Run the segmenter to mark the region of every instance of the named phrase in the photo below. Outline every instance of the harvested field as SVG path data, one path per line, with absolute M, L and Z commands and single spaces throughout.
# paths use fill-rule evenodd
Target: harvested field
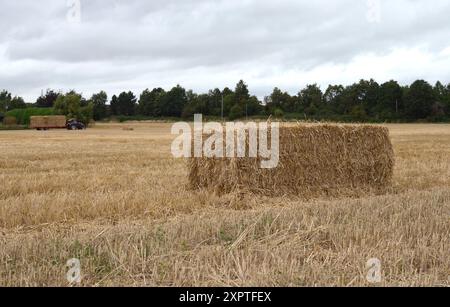
M 384 193 L 391 187 L 394 165 L 394 154 L 388 129 L 380 126 L 358 125 L 310 125 L 291 125 L 280 126 L 280 154 L 278 167 L 271 169 L 262 169 L 260 163 L 262 159 L 246 158 L 192 158 L 189 164 L 189 176 L 191 188 L 196 189 L 205 188 L 220 195 L 241 191 L 268 196 L 297 196 L 308 199 L 324 196 L 332 197 L 343 196 L 361 196 L 370 193 Z M 249 138 L 247 133 L 247 148 L 249 143 Z
M 333 198 L 325 196 L 307 200 L 297 197 L 240 196 L 233 194 L 219 196 L 205 190 L 193 191 L 186 189 L 188 178 L 187 161 L 173 159 L 170 154 L 170 124 L 141 123 L 127 125 L 135 131 L 124 131 L 121 124 L 99 124 L 85 131 L 0 131 L 0 286 L 67 286 L 65 262 L 72 257 L 81 260 L 82 286 L 146 285 L 153 286 L 347 286 L 370 285 L 366 279 L 366 261 L 376 257 L 382 261 L 382 286 L 399 286 L 450 285 L 450 125 L 388 125 L 396 158 L 391 189 L 385 194 Z

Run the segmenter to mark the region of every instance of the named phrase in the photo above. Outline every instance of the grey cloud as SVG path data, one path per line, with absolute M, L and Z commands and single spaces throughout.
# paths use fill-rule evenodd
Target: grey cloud
M 0 64 L 12 70 L 7 73 L 0 71 L 0 87 L 8 87 L 30 97 L 37 88 L 55 85 L 72 88 L 95 84 L 113 89 L 118 84 L 133 87 L 137 84 L 158 86 L 157 82 L 188 80 L 192 84 L 204 88 L 223 86 L 232 80 L 223 80 L 228 75 L 235 77 L 253 77 L 253 81 L 266 72 L 298 71 L 300 81 L 304 75 L 322 65 L 346 65 L 358 56 L 370 53 L 383 56 L 399 48 L 423 48 L 435 55 L 447 47 L 450 25 L 447 21 L 450 10 L 450 2 L 441 0 L 430 2 L 414 0 L 381 1 L 381 23 L 369 23 L 366 17 L 368 10 L 366 1 L 352 0 L 328 1 L 307 1 L 285 0 L 278 1 L 252 0 L 171 0 L 167 1 L 114 0 L 81 0 L 82 19 L 80 24 L 71 24 L 66 20 L 67 8 L 65 0 L 23 1 L 0 0 L 3 15 L 0 19 L 0 44 L 5 52 L 0 55 Z M 271 91 L 264 81 L 254 86 L 258 93 Z M 195 70 L 203 72 L 202 78 L 188 75 Z M 211 79 L 221 84 L 209 84 Z M 400 73 L 393 78 L 403 78 Z

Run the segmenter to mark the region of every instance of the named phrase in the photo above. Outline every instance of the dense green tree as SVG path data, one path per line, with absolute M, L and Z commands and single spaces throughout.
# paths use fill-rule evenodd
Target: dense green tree
M 440 101 L 435 101 L 431 108 L 431 113 L 429 119 L 433 121 L 440 121 L 445 120 L 446 116 L 446 106 Z
M 154 117 L 159 117 L 163 115 L 163 107 L 164 99 L 166 92 L 161 88 L 156 88 L 151 91 L 148 89 L 144 90 L 140 97 L 138 109 L 140 114 L 142 115 Z
M 234 94 L 234 93 L 230 88 L 226 87 L 225 87 L 222 92 L 223 97 L 224 96 L 228 96 Z
M 343 94 L 345 90 L 345 88 L 341 85 L 329 85 L 327 89 L 324 94 L 323 99 L 324 111 L 329 114 L 338 114 L 342 105 Z
M 379 89 L 380 87 L 378 83 L 372 79 L 368 80 L 370 81 L 364 80 L 360 80 L 356 87 L 358 92 L 358 102 L 363 105 L 365 113 L 369 115 L 373 115 L 379 99 L 378 94 L 379 96 Z
M 277 111 L 279 115 L 281 110 L 283 114 L 284 112 L 288 113 L 292 113 L 296 112 L 297 108 L 297 97 L 290 96 L 287 92 L 283 92 L 278 88 L 276 86 L 270 96 L 265 97 L 265 109 L 266 113 L 274 115 L 275 111 Z
M 290 95 L 286 92 L 283 93 L 283 98 L 281 101 L 281 108 L 283 112 L 290 113 L 295 113 L 298 109 L 298 104 L 299 100 L 297 96 L 292 96 Z
M 437 81 L 433 89 L 434 93 L 436 99 L 440 101 L 443 101 L 447 94 L 447 87 L 446 87 L 439 81 Z
M 111 99 L 110 106 L 110 113 L 113 115 L 118 115 L 118 97 L 115 95 L 113 95 Z
M 372 109 L 373 115 L 376 119 L 383 120 L 389 120 L 399 118 L 403 112 L 404 108 L 403 101 L 403 95 L 401 87 L 396 81 L 392 80 L 382 84 L 379 89 L 378 100 L 375 107 Z
M 27 106 L 25 102 L 22 97 L 17 97 L 19 96 L 12 97 L 12 94 L 7 91 L 3 90 L 5 91 L 0 92 L 0 112 L 5 112 L 10 111 L 16 109 L 25 109 Z
M 370 80 L 361 80 L 358 82 L 344 88 L 343 86 L 330 86 L 325 94 L 324 102 L 328 105 L 331 103 L 333 112 L 337 114 L 355 116 L 353 115 L 358 114 L 358 120 L 369 115 L 376 113 L 377 106 L 380 92 L 380 85 L 372 79 Z
M 71 118 L 76 118 L 79 111 L 81 107 L 81 97 L 78 95 L 73 93 L 69 93 L 65 95 L 60 94 L 54 104 L 54 109 L 57 114 L 66 115 L 66 117 Z
M 221 116 L 223 107 L 223 115 L 234 119 L 256 115 L 296 116 L 300 114 L 303 119 L 305 115 L 318 120 L 369 121 L 426 120 L 441 121 L 450 119 L 450 86 L 437 81 L 434 87 L 421 79 L 410 85 L 401 86 L 393 80 L 380 84 L 371 79 L 360 81 L 349 86 L 329 85 L 324 94 L 316 83 L 308 85 L 293 96 L 276 87 L 269 96 L 264 98 L 264 104 L 256 97 L 251 95 L 247 84 L 242 79 L 237 83 L 235 89 L 225 88 L 221 91 L 217 88 L 202 94 L 197 94 L 178 85 L 167 92 L 161 88 L 147 89 L 141 93 L 138 105 L 133 92 L 123 92 L 119 96 L 113 95 L 109 107 L 107 103 L 108 95 L 104 92 L 96 93 L 88 100 L 84 99 L 81 94 L 74 91 L 63 94 L 50 90 L 36 101 L 36 105 L 47 108 L 54 106 L 58 113 L 64 114 L 70 117 L 103 119 L 109 115 L 121 115 L 128 116 L 141 115 L 155 117 L 178 117 L 191 118 L 193 114 L 200 113 L 206 116 Z M 19 108 L 26 108 L 27 105 L 21 97 L 13 97 L 8 91 L 1 91 L 0 96 L 0 113 Z
M 269 96 L 265 97 L 265 107 L 268 114 L 273 114 L 274 110 L 278 109 L 282 109 L 282 107 L 283 101 L 285 97 L 283 92 L 277 87 L 276 86 L 273 90 L 272 94 Z
M 407 91 L 405 95 L 405 114 L 408 119 L 413 120 L 421 119 L 425 119 L 431 115 L 433 105 L 436 101 L 435 95 L 432 86 L 427 82 L 423 80 L 415 81 Z
M 444 98 L 444 103 L 446 111 L 446 115 L 447 119 L 450 119 L 450 84 L 448 84 L 446 88 L 446 94 Z
M 193 91 L 188 91 L 187 94 L 187 103 L 183 109 L 181 117 L 185 119 L 187 119 L 198 113 L 197 111 L 198 105 L 198 95 L 192 92 Z
M 149 116 L 153 116 L 154 107 L 152 103 L 153 102 L 151 98 L 151 92 L 147 87 L 140 95 L 138 103 L 138 113 L 141 115 Z
M 94 116 L 94 106 L 92 103 L 88 102 L 87 105 L 81 107 L 79 112 L 77 116 L 77 119 L 87 125 L 91 122 Z
M 10 102 L 8 109 L 8 110 L 19 109 L 23 109 L 27 108 L 27 105 L 22 97 L 15 96 Z
M 92 95 L 92 96 L 89 102 L 92 103 L 93 109 L 93 119 L 97 121 L 105 119 L 108 115 L 108 110 L 107 105 L 108 97 L 106 93 L 107 92 L 102 91 L 100 92 Z
M 9 106 L 12 99 L 12 95 L 8 91 L 4 90 L 1 92 L 0 93 L 0 112 L 4 112 L 8 111 Z
M 284 113 L 282 109 L 275 109 L 274 111 L 273 109 L 272 115 L 276 118 L 282 118 L 284 115 Z
M 71 91 L 64 95 L 60 94 L 54 104 L 54 109 L 57 114 L 65 115 L 69 119 L 76 119 L 83 122 L 87 125 L 92 120 L 93 116 L 93 110 L 94 108 L 92 103 L 88 103 L 85 105 L 82 104 L 83 99 L 82 95 L 75 92 L 76 91 Z
M 235 103 L 240 105 L 242 108 L 245 104 L 250 98 L 250 96 L 248 86 L 243 80 L 240 80 L 237 84 L 234 93 Z
M 183 111 L 187 103 L 187 95 L 185 89 L 179 85 L 173 88 L 168 92 L 164 96 L 162 100 L 162 115 L 172 117 L 181 117 Z
M 354 106 L 353 107 L 350 113 L 350 114 L 353 120 L 360 122 L 362 122 L 366 121 L 368 117 L 366 111 L 366 109 L 363 104 L 358 104 Z
M 117 98 L 115 102 L 115 110 L 117 114 L 116 115 L 128 116 L 132 116 L 136 114 L 136 109 L 137 107 L 136 102 L 137 100 L 133 92 L 129 91 L 127 92 L 122 92 Z
M 78 96 L 80 100 L 80 107 L 86 107 L 88 104 L 89 103 L 87 99 L 84 98 L 82 93 L 79 93 L 75 90 L 73 89 L 71 90 L 64 95 L 68 96 L 66 95 L 71 95 Z
M 224 103 L 227 112 L 229 110 L 230 118 L 235 119 L 238 115 L 242 113 L 242 116 L 251 116 L 259 114 L 264 109 L 259 101 L 255 96 L 251 96 L 247 84 L 241 79 L 237 84 L 235 90 L 233 94 L 228 94 L 224 99 Z
M 440 118 L 444 119 L 446 117 L 450 118 L 450 84 L 446 86 L 444 86 L 439 80 L 435 85 L 433 89 L 436 100 L 436 102 L 433 106 L 432 111 L 434 117 L 436 118 Z
M 228 116 L 230 120 L 235 120 L 241 118 L 245 116 L 244 110 L 241 105 L 237 104 L 235 104 L 230 110 L 229 115 L 230 116 Z
M 195 114 L 211 115 L 210 114 L 212 113 L 208 112 L 209 107 L 210 97 L 208 94 L 204 94 L 198 95 L 192 92 L 193 91 L 188 91 L 187 94 L 187 102 L 183 110 L 182 115 L 183 118 L 187 118 L 191 117 Z
M 47 89 L 46 93 L 38 98 L 36 102 L 36 107 L 50 108 L 53 107 L 57 99 L 60 94 L 52 90 L 48 89 Z
M 224 95 L 224 117 L 228 116 L 232 108 L 235 104 L 235 101 L 234 94 L 232 91 L 230 94 L 226 95 Z
M 260 102 L 256 96 L 251 96 L 248 100 L 246 104 L 246 115 L 249 116 L 254 116 L 260 114 L 261 114 L 264 109 Z
M 209 114 L 215 116 L 220 116 L 221 114 L 222 98 L 223 98 L 221 90 L 217 88 L 213 90 L 212 90 L 208 93 L 209 99 L 208 106 Z
M 297 111 L 304 113 L 308 115 L 315 115 L 322 106 L 322 98 L 323 94 L 320 88 L 316 83 L 311 85 L 307 85 L 305 89 L 301 90 L 298 96 L 299 100 L 299 107 Z
M 340 100 L 340 104 L 338 107 L 338 114 L 347 115 L 355 114 L 355 106 L 362 106 L 365 113 L 364 97 L 365 99 L 364 92 L 359 83 L 356 83 L 346 87 L 345 88 Z M 361 112 L 361 107 L 357 109 Z

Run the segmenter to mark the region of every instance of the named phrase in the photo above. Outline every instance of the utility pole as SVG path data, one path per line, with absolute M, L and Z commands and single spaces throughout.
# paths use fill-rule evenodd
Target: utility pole
M 396 99 L 396 114 L 398 114 L 398 99 Z
M 246 121 L 248 121 L 248 103 L 246 100 Z
M 222 100 L 221 98 L 221 111 L 222 123 L 224 120 L 224 97 L 222 92 L 221 96 Z

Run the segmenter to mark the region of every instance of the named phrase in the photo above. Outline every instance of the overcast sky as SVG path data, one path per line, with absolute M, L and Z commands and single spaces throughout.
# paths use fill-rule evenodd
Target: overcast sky
M 259 97 L 269 94 L 275 86 L 294 94 L 307 83 L 318 83 L 324 90 L 328 84 L 350 84 L 362 78 L 373 78 L 379 82 L 395 79 L 405 84 L 419 78 L 434 82 L 440 80 L 446 83 L 450 82 L 450 0 L 334 0 L 305 1 L 301 0 L 103 0 L 0 0 L 0 86 L 32 102 L 39 96 L 42 89 L 51 88 L 64 90 L 75 89 L 87 97 L 100 90 L 106 90 L 110 96 L 123 90 L 133 90 L 137 95 L 145 88 L 162 87 L 168 89 L 177 84 L 201 92 L 217 87 L 233 87 L 239 79 L 244 79 L 249 85 L 251 92 Z

